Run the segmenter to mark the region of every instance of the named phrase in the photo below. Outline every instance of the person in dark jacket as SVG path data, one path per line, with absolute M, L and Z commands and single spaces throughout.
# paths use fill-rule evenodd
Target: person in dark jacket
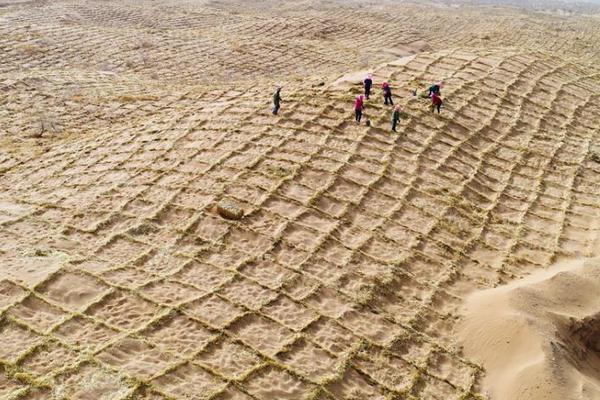
M 281 97 L 280 93 L 281 91 L 281 87 L 277 87 L 277 88 L 273 96 L 273 104 L 274 106 L 272 110 L 273 114 L 273 115 L 277 115 L 280 108 L 280 104 L 282 100 Z
M 366 78 L 363 83 L 364 85 L 365 95 L 366 99 L 369 99 L 370 94 L 372 85 L 373 83 L 371 74 L 368 74 Z
M 430 86 L 428 90 L 429 91 L 428 96 L 431 97 L 433 93 L 439 96 L 440 96 L 441 92 L 441 88 L 443 88 L 443 82 L 441 81 Z
M 395 107 L 393 112 L 391 121 L 392 123 L 392 130 L 393 132 L 397 132 L 396 128 L 397 124 L 400 119 L 400 114 L 401 110 L 399 105 Z
M 384 101 L 385 105 L 393 105 L 391 88 L 388 82 L 384 82 L 382 85 L 383 93 L 384 97 Z

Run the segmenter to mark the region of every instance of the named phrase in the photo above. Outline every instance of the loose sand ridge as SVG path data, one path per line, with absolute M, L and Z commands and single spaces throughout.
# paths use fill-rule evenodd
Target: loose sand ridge
M 277 66 L 293 75 L 284 79 L 283 110 L 278 118 L 269 114 L 272 81 L 200 84 L 190 76 L 203 65 L 186 64 L 185 46 L 179 64 L 157 63 L 149 70 L 129 71 L 124 67 L 45 73 L 31 91 L 48 94 L 48 104 L 55 104 L 56 89 L 77 80 L 56 114 L 74 113 L 61 124 L 76 130 L 40 151 L 16 151 L 7 156 L 0 182 L 0 283 L 0 396 L 24 399 L 470 399 L 477 395 L 481 367 L 462 353 L 452 334 L 464 294 L 476 288 L 487 288 L 552 264 L 559 258 L 592 255 L 598 245 L 599 71 L 570 57 L 579 51 L 576 45 L 560 58 L 527 48 L 537 36 L 518 37 L 503 30 L 499 37 L 512 38 L 522 47 L 486 49 L 468 41 L 441 51 L 433 48 L 397 62 L 377 58 L 376 80 L 390 79 L 406 114 L 397 136 L 389 133 L 389 109 L 382 107 L 379 91 L 364 111 L 374 124 L 368 129 L 351 123 L 351 100 L 361 89 L 356 85 L 329 85 L 351 68 L 304 59 L 315 72 L 312 80 L 296 81 L 286 60 Z M 18 127 L 31 99 L 24 94 L 50 56 L 22 56 L 43 66 L 22 72 L 5 67 L 3 80 L 15 108 L 6 125 Z M 447 77 L 444 94 L 448 107 L 441 116 L 429 114 L 425 100 L 412 98 L 410 89 Z M 9 16 L 38 21 L 43 12 L 62 14 L 65 8 L 81 8 L 80 15 L 113 14 L 122 8 L 111 2 L 97 10 L 69 1 L 56 9 L 19 9 Z M 122 19 L 99 18 L 120 26 L 137 15 L 143 24 L 175 24 L 183 13 L 176 7 L 155 23 L 150 12 L 126 6 Z M 215 212 L 214 205 L 224 197 L 236 202 L 246 211 L 242 221 L 225 221 Z M 265 55 L 231 61 L 233 70 L 246 62 L 264 77 Z M 59 48 L 52 63 L 73 65 L 73 60 Z M 549 40 L 567 47 L 569 35 Z M 122 37 L 116 27 L 97 29 Z M 350 42 L 363 34 L 338 34 Z M 446 36 L 449 42 L 462 42 L 458 33 Z M 226 14 L 227 7 L 203 11 Z M 356 15 L 344 8 L 335 16 Z M 173 83 L 178 73 L 188 84 Z M 373 49 L 391 44 L 383 38 Z M 176 33 L 193 35 L 190 26 Z M 89 57 L 105 57 L 104 48 Z M 232 54 L 215 51 L 215 58 Z
M 507 286 L 481 292 L 471 297 L 468 303 L 465 321 L 460 329 L 466 348 L 466 355 L 482 362 L 489 372 L 485 380 L 495 399 L 592 399 L 600 397 L 600 380 L 598 374 L 600 367 L 598 340 L 600 276 L 599 259 L 593 259 L 566 263 Z

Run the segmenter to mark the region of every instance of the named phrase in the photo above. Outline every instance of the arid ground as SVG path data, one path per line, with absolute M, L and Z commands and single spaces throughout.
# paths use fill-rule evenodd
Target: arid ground
M 550 2 L 483 4 L 467 1 L 412 4 L 396 1 L 0 0 L 0 399 L 116 399 L 313 400 L 472 400 L 488 398 L 485 364 L 464 350 L 455 333 L 465 298 L 475 290 L 492 288 L 567 260 L 596 256 L 600 247 L 600 9 L 585 4 Z M 360 82 L 366 72 L 373 72 L 376 89 L 364 112 L 372 126 L 353 123 L 353 98 L 362 92 Z M 390 131 L 391 108 L 383 105 L 381 81 L 389 80 L 403 112 L 397 135 Z M 411 93 L 444 78 L 442 114 L 431 114 L 427 99 Z M 216 204 L 226 199 L 245 210 L 242 220 L 225 220 L 216 211 Z M 270 108 L 275 85 L 283 85 L 281 113 L 273 117 Z M 595 398 L 582 390 L 575 398 Z

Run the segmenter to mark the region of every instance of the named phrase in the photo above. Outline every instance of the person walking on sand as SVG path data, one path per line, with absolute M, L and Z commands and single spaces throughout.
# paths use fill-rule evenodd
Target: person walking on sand
M 392 125 L 392 130 L 393 132 L 397 132 L 396 128 L 397 124 L 400 119 L 400 114 L 401 110 L 399 105 L 395 107 L 393 112 L 392 115 L 392 121 L 391 119 Z
M 371 74 L 368 74 L 363 83 L 364 84 L 365 96 L 368 101 L 370 95 L 371 89 L 373 83 Z
M 442 89 L 444 84 L 443 81 L 440 81 L 436 83 L 431 85 L 428 90 L 428 97 L 431 97 L 432 95 L 433 94 L 440 95 L 441 87 Z
M 440 109 L 443 103 L 443 101 L 439 95 L 434 93 L 433 93 L 431 97 L 432 103 L 431 108 L 433 113 L 437 107 L 438 114 L 440 114 Z
M 354 108 L 355 114 L 355 119 L 357 123 L 360 123 L 362 116 L 362 111 L 364 107 L 364 98 L 366 98 L 362 95 L 356 97 L 355 102 Z
M 274 104 L 272 111 L 273 115 L 277 115 L 280 108 L 280 102 L 282 101 L 280 93 L 282 88 L 281 87 L 277 87 L 273 97 L 273 106 Z
M 393 105 L 391 88 L 388 82 L 383 82 L 382 86 L 384 98 L 384 101 L 385 105 Z

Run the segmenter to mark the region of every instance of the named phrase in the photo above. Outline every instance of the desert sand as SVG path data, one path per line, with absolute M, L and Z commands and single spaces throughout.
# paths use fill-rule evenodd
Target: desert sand
M 0 0 L 0 399 L 139 400 L 209 399 L 266 400 L 482 399 L 489 395 L 488 379 L 508 369 L 498 361 L 498 371 L 460 339 L 463 303 L 474 291 L 493 288 L 536 273 L 562 261 L 594 257 L 600 247 L 600 98 L 600 11 L 593 5 L 556 2 L 505 3 L 439 2 L 416 4 L 392 1 L 166 1 Z M 364 112 L 372 126 L 353 123 L 352 104 L 365 71 L 374 73 L 375 91 Z M 519 317 L 540 321 L 526 331 L 548 358 L 546 326 L 555 320 L 528 309 L 524 301 Z M 379 86 L 388 79 L 403 113 L 397 135 L 390 132 L 391 107 L 384 107 Z M 427 100 L 411 93 L 444 78 L 442 114 L 431 114 Z M 558 378 L 582 383 L 585 371 L 571 360 L 557 362 L 563 375 L 537 370 L 555 385 Z M 237 205 L 245 215 L 239 220 L 224 219 L 216 209 L 223 200 Z M 270 108 L 275 85 L 283 86 L 281 112 L 273 117 Z M 567 310 L 581 320 L 574 303 L 554 305 L 542 296 L 549 310 Z M 595 392 L 578 391 L 577 400 Z M 595 274 L 576 273 L 593 281 Z
M 549 399 L 600 399 L 600 325 L 599 321 L 600 297 L 600 258 L 563 263 L 508 285 L 483 291 L 470 296 L 466 303 L 465 318 L 459 329 L 467 357 L 482 363 L 488 373 L 484 380 L 484 386 L 490 390 L 490 398 L 502 400 Z

